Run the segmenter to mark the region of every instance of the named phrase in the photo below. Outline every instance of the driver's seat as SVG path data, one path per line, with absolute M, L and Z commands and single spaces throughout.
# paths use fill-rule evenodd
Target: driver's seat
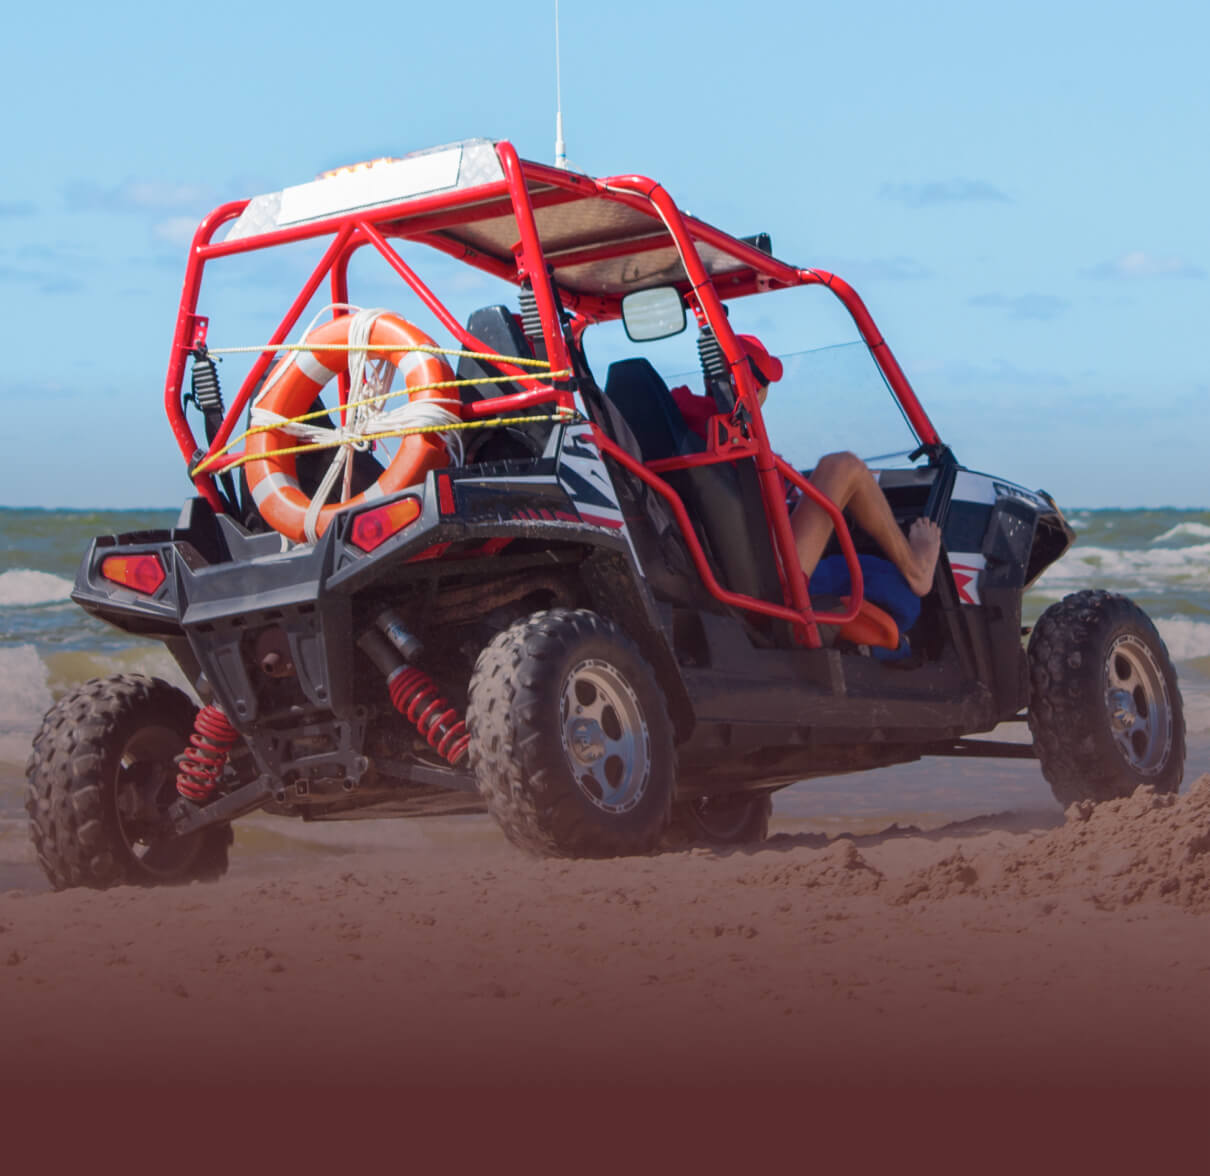
M 769 601 L 782 601 L 781 582 L 765 519 L 764 507 L 753 461 L 749 460 L 670 471 L 663 477 L 681 497 L 700 534 L 718 577 L 729 590 Z M 647 359 L 639 357 L 613 363 L 608 370 L 604 392 L 629 425 L 645 462 L 703 452 L 706 444 L 690 430 L 663 379 Z

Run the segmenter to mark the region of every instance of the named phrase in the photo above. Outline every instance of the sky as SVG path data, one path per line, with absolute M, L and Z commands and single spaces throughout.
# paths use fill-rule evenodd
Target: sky
M 850 5 L 754 0 L 744 3 L 561 2 L 562 94 L 569 160 L 590 175 L 643 174 L 658 178 L 685 209 L 738 235 L 768 230 L 780 258 L 840 273 L 858 289 L 941 434 L 963 464 L 1050 491 L 1064 507 L 1210 506 L 1210 363 L 1204 343 L 1210 318 L 1210 76 L 1205 69 L 1210 7 L 1194 0 L 893 3 Z M 4 169 L 0 176 L 0 396 L 7 424 L 0 438 L 0 506 L 175 507 L 191 490 L 163 411 L 163 386 L 189 236 L 198 219 L 217 203 L 304 182 L 327 168 L 478 136 L 511 139 L 524 157 L 552 162 L 555 100 L 554 1 L 418 6 L 345 10 L 304 0 L 287 7 L 216 1 L 204 7 L 66 2 L 19 6 L 6 16 Z M 260 343 L 294 296 L 305 259 L 292 256 L 205 288 L 213 346 Z M 735 302 L 731 317 L 782 353 L 855 337 L 820 304 L 818 290 L 791 311 L 763 307 L 779 296 Z M 825 419 L 840 399 L 825 366 L 805 387 L 779 386 L 775 425 L 804 452 L 831 444 Z M 459 315 L 499 297 L 494 285 L 439 258 L 421 270 Z M 393 298 L 383 275 L 365 274 L 368 294 Z M 236 364 L 224 365 L 224 385 L 238 386 Z M 601 344 L 602 360 L 617 357 L 617 339 Z M 409 300 L 379 302 L 408 314 Z

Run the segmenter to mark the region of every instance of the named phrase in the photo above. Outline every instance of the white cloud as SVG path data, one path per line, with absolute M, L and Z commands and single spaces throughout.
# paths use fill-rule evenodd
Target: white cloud
M 958 178 L 947 180 L 937 180 L 918 183 L 883 184 L 879 193 L 882 198 L 901 203 L 912 208 L 921 208 L 943 204 L 981 202 L 1007 203 L 1012 201 L 1007 194 L 987 181 Z
M 198 219 L 188 216 L 174 216 L 158 222 L 152 226 L 152 235 L 156 240 L 175 245 L 186 245 L 190 243 L 198 226 Z
M 1082 272 L 1084 276 L 1100 279 L 1136 279 L 1161 277 L 1203 279 L 1207 277 L 1207 270 L 1177 257 L 1162 257 L 1139 250 L 1127 253 L 1112 261 L 1104 261 Z
M 214 202 L 214 192 L 205 186 L 153 180 L 130 179 L 114 187 L 103 187 L 88 181 L 76 181 L 66 186 L 65 197 L 69 208 L 75 211 L 132 213 L 161 211 L 166 212 L 197 208 L 203 210 Z
M 1033 293 L 1012 296 L 994 293 L 988 293 L 968 298 L 968 305 L 982 308 L 1006 310 L 1012 318 L 1045 321 L 1055 318 L 1070 306 L 1070 302 L 1066 299 L 1052 295 Z

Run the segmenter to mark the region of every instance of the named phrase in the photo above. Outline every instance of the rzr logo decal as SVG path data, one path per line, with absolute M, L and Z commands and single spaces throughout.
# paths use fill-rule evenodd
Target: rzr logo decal
M 615 507 L 616 503 L 604 492 L 591 484 L 588 479 L 565 464 L 559 467 L 558 473 L 576 504 L 586 504 L 609 508 Z
M 618 530 L 624 527 L 623 517 L 618 505 L 612 484 L 589 429 L 566 434 L 560 453 L 557 474 L 570 496 L 583 521 L 589 524 Z
M 595 462 L 599 456 L 595 447 L 590 444 L 592 434 L 584 432 L 568 436 L 561 450 L 561 455 L 564 459 L 569 458 L 580 458 Z

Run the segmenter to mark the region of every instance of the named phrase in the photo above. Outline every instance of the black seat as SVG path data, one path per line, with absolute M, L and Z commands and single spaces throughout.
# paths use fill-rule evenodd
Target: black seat
M 780 578 L 770 539 L 754 461 L 747 459 L 736 462 L 672 471 L 663 476 L 680 496 L 699 531 L 720 581 L 731 591 L 779 603 L 783 600 Z M 646 461 L 703 452 L 707 446 L 689 427 L 664 381 L 645 357 L 612 363 L 608 371 L 604 395 L 624 417 Z
M 473 432 L 474 440 L 467 445 L 467 463 L 535 457 L 542 455 L 551 427 L 547 422 Z M 467 320 L 467 332 L 505 357 L 535 358 L 535 353 L 516 316 L 501 304 L 477 309 Z M 463 405 L 479 400 L 512 394 L 523 390 L 514 382 L 495 382 L 463 386 L 459 389 Z M 461 356 L 456 367 L 456 378 L 460 380 L 477 380 L 504 375 L 499 369 L 488 361 Z

